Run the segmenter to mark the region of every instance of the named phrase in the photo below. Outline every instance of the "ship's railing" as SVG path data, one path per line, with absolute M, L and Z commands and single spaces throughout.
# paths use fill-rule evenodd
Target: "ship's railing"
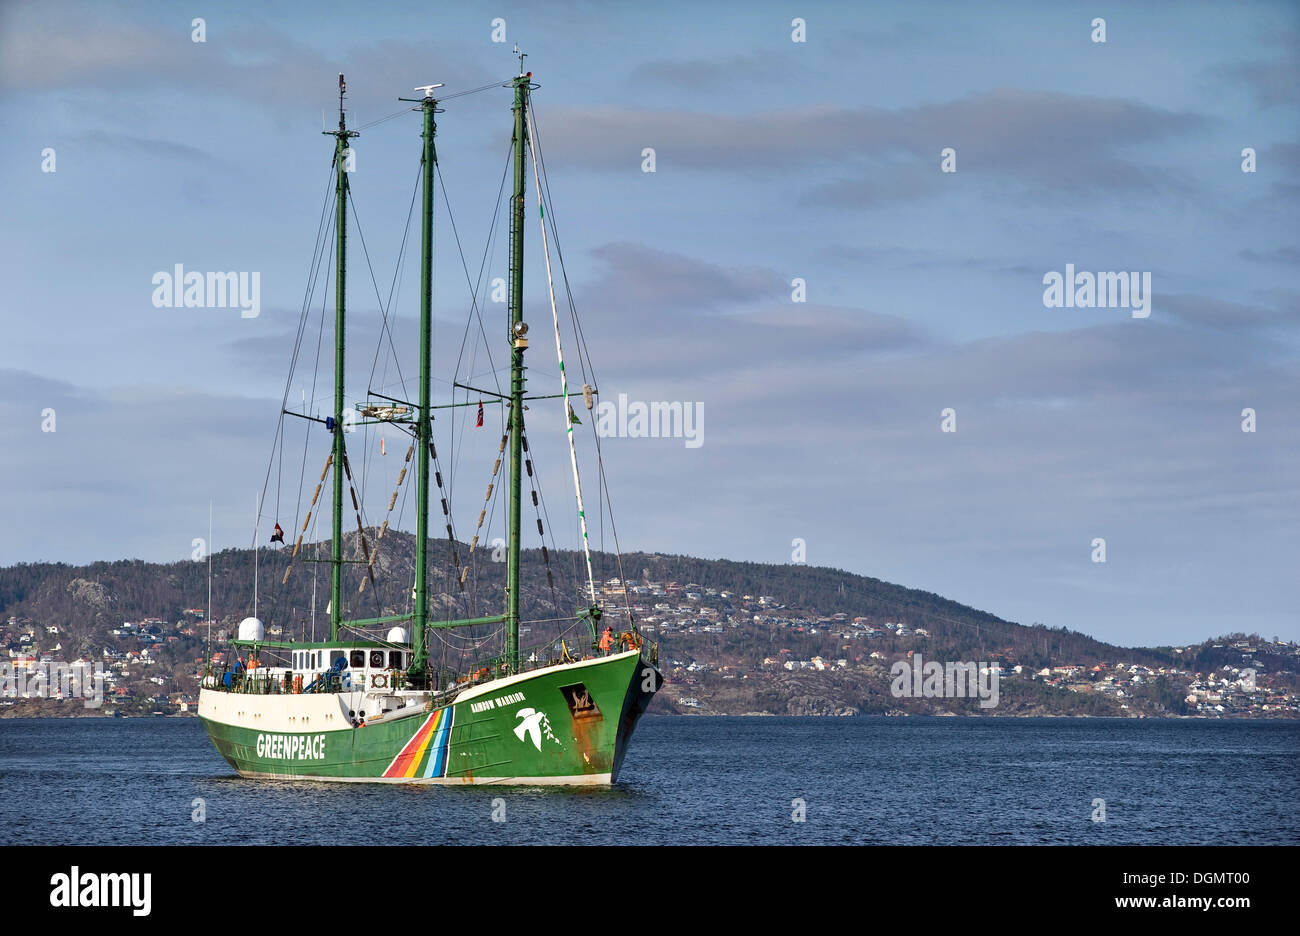
M 311 674 L 296 674 L 288 668 L 276 667 L 258 667 L 236 671 L 222 670 L 209 666 L 200 681 L 203 687 L 215 690 L 249 694 L 312 694 L 319 693 L 334 694 L 363 688 L 358 684 L 351 684 L 345 675 L 347 671 L 324 670 Z M 386 670 L 386 688 L 401 690 L 409 688 L 407 673 L 397 669 Z
M 274 695 L 301 692 L 331 692 L 324 686 L 330 684 L 330 680 L 338 681 L 338 674 L 332 671 L 317 673 L 315 682 L 310 686 L 304 685 L 288 668 L 274 667 L 254 667 L 250 669 L 218 669 L 209 665 L 205 671 L 200 683 L 204 689 L 216 689 L 222 692 L 245 693 L 256 695 Z M 341 692 L 341 687 L 330 691 Z
M 352 689 L 343 673 L 333 670 L 320 671 L 314 674 L 296 674 L 288 668 L 260 666 L 239 670 L 219 669 L 208 663 L 201 679 L 201 686 L 213 690 L 250 694 L 284 694 L 339 693 Z M 585 641 L 583 645 L 571 645 L 566 639 L 551 639 L 520 649 L 517 672 L 528 672 L 547 667 L 601 657 L 635 648 L 652 664 L 658 663 L 658 645 L 637 632 L 626 631 L 618 635 L 608 653 L 601 650 L 596 642 Z M 456 667 L 439 666 L 435 661 L 430 661 L 433 678 L 430 688 L 441 693 L 457 693 L 470 686 L 497 679 L 510 674 L 505 655 L 499 651 Z M 399 670 L 390 670 L 387 688 L 398 690 L 409 689 L 407 675 Z
M 551 639 L 526 647 L 520 647 L 519 654 L 518 673 L 610 655 L 630 649 L 640 649 L 643 657 L 657 665 L 658 659 L 658 644 L 647 640 L 638 632 L 625 631 L 615 637 L 609 652 L 602 651 L 597 642 L 588 640 L 573 645 L 566 639 Z M 466 669 L 443 669 L 440 686 L 456 685 L 457 689 L 509 675 L 505 654 L 498 651 L 473 661 Z

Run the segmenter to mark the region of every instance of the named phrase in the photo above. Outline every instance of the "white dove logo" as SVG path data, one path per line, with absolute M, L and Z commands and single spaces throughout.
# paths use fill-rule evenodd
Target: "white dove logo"
M 516 717 L 523 719 L 521 723 L 513 729 L 520 742 L 524 740 L 525 733 L 529 734 L 537 750 L 541 749 L 541 733 L 540 722 L 545 716 L 543 712 L 537 711 L 530 707 L 526 707 L 516 712 Z

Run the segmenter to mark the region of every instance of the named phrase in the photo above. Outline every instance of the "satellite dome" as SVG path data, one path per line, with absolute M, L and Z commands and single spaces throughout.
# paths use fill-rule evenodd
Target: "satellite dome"
M 264 637 L 265 630 L 262 622 L 258 619 L 254 617 L 249 617 L 241 621 L 238 627 L 238 639 L 242 641 L 261 641 Z
M 405 644 L 409 642 L 407 631 L 405 627 L 395 626 L 388 631 L 386 641 L 392 643 Z

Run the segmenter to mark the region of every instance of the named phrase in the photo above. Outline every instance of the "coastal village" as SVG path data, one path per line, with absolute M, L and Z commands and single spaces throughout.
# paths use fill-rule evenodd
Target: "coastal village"
M 627 583 L 612 578 L 602 586 L 606 601 L 614 606 L 625 593 L 640 627 L 672 650 L 675 637 L 715 634 L 747 627 L 764 627 L 838 643 L 836 652 L 802 658 L 783 646 L 750 668 L 683 656 L 666 660 L 667 692 L 676 683 L 679 707 L 699 712 L 709 707 L 690 690 L 709 675 L 724 679 L 770 679 L 780 672 L 845 671 L 874 663 L 885 668 L 922 650 L 931 636 L 928 629 L 901 621 L 871 619 L 842 612 L 824 614 L 783 606 L 772 595 L 739 595 L 694 583 L 660 582 Z M 1068 662 L 1042 667 L 1026 666 L 1010 654 L 991 649 L 986 657 L 998 667 L 1003 681 L 1021 680 L 1075 693 L 1094 693 L 1116 700 L 1122 713 L 1130 709 L 1125 700 L 1147 683 L 1164 678 L 1185 686 L 1185 714 L 1209 717 L 1238 716 L 1300 716 L 1300 692 L 1264 686 L 1265 653 L 1271 662 L 1279 657 L 1290 674 L 1300 670 L 1300 644 L 1242 639 L 1211 645 L 1240 660 L 1213 671 L 1198 671 L 1176 664 L 1159 666 L 1119 659 L 1086 665 Z M 1174 656 L 1186 654 L 1194 647 L 1175 647 Z M 900 644 L 915 645 L 902 651 Z
M 865 680 L 887 681 L 890 667 L 923 652 L 928 660 L 944 658 L 933 648 L 930 630 L 905 621 L 787 607 L 772 595 L 739 594 L 693 582 L 643 580 L 628 583 L 612 577 L 600 587 L 609 620 L 625 620 L 628 607 L 641 630 L 661 647 L 660 665 L 667 680 L 658 712 L 685 714 L 863 714 L 874 710 L 849 699 L 833 706 L 780 707 L 781 693 L 798 695 L 799 687 L 814 677 L 832 677 L 841 687 Z M 207 622 L 204 609 L 190 608 L 178 620 L 150 617 L 110 627 L 100 653 L 70 656 L 63 651 L 66 622 L 36 621 L 10 616 L 0 626 L 0 715 L 57 714 L 191 714 L 196 706 L 198 681 L 208 634 L 221 647 L 231 622 Z M 1182 711 L 1163 713 L 1204 717 L 1300 717 L 1300 693 L 1295 692 L 1295 672 L 1300 669 L 1300 645 L 1242 637 L 1165 649 L 1171 659 L 1160 665 L 1147 659 L 1063 660 L 1040 665 L 1016 658 L 1015 652 L 988 647 L 980 660 L 998 668 L 1004 696 L 1017 686 L 1107 700 L 1106 714 L 1146 716 L 1140 701 L 1154 683 L 1174 687 Z M 98 665 L 103 678 L 103 704 L 95 710 L 50 705 L 64 700 L 68 672 L 88 679 Z M 778 702 L 752 711 L 726 703 L 738 686 L 756 687 L 740 696 L 772 698 Z M 1182 664 L 1207 647 L 1225 662 L 1212 668 Z M 886 699 L 882 714 L 906 714 Z M 277 637 L 281 628 L 273 625 L 267 635 Z M 1151 657 L 1151 651 L 1134 652 L 1134 657 Z M 1090 707 L 1079 714 L 1099 714 Z

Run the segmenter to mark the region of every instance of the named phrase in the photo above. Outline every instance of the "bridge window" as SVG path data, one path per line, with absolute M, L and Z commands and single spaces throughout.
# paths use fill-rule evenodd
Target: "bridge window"
M 354 668 L 363 668 L 365 665 L 365 651 L 361 650 L 351 650 L 350 666 Z
M 400 669 L 403 665 L 403 655 L 402 651 L 389 651 L 389 668 Z
M 369 665 L 373 668 L 382 668 L 384 665 L 384 652 L 381 650 L 375 650 L 370 652 Z

